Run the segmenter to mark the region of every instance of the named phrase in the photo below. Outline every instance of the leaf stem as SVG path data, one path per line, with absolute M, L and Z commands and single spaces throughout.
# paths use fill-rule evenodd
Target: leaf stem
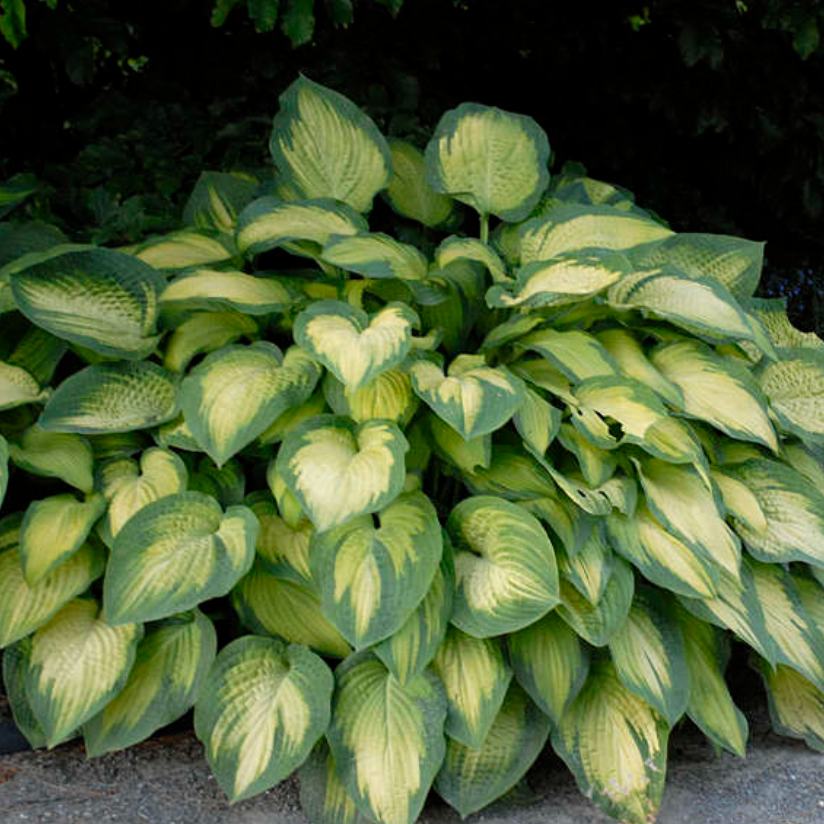
M 487 244 L 489 236 L 489 217 L 488 213 L 484 213 L 480 215 L 480 239 L 482 243 Z

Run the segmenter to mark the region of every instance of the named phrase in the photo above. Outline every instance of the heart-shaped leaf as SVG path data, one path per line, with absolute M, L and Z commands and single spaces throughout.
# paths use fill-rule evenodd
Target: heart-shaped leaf
M 233 803 L 266 790 L 285 778 L 303 762 L 328 725 L 334 678 L 323 660 L 304 647 L 286 644 L 276 639 L 248 636 L 237 639 L 221 650 L 204 683 L 195 708 L 195 732 L 206 748 L 206 757 L 221 787 Z
M 381 373 L 401 363 L 410 351 L 412 328 L 420 324 L 417 315 L 404 303 L 390 303 L 370 318 L 365 312 L 340 301 L 317 301 L 297 316 L 294 323 L 294 340 L 329 369 L 353 393 Z
M 345 523 L 361 515 L 379 511 L 393 501 L 401 491 L 405 476 L 404 455 L 409 446 L 407 440 L 395 424 L 388 421 L 368 421 L 358 426 L 345 418 L 323 415 L 311 419 L 298 427 L 285 438 L 277 457 L 277 472 L 320 532 Z
M 300 347 L 291 347 L 284 357 L 275 345 L 264 341 L 259 341 L 249 346 L 231 345 L 209 355 L 181 382 L 180 405 L 193 436 L 219 467 L 256 438 L 286 410 L 302 403 L 310 397 L 320 376 L 320 370 L 312 358 Z

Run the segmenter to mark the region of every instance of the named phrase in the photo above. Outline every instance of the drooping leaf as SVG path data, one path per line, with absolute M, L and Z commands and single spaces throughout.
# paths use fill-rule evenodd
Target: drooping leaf
M 39 420 L 39 425 L 47 431 L 92 434 L 118 433 L 153 427 L 172 419 L 178 412 L 176 376 L 150 361 L 93 365 L 86 367 L 65 380 L 50 397 Z
M 351 648 L 344 638 L 323 614 L 319 597 L 314 588 L 303 583 L 277 577 L 268 572 L 259 561 L 247 575 L 243 577 L 232 592 L 232 603 L 244 624 L 257 634 L 267 634 L 279 637 L 290 643 L 306 645 L 323 655 L 344 658 L 351 652 Z
M 177 271 L 195 267 L 210 267 L 226 263 L 238 254 L 228 236 L 214 237 L 210 234 L 188 230 L 182 230 L 153 238 L 140 245 L 134 252 L 135 257 L 158 270 Z
M 97 603 L 89 599 L 74 599 L 67 604 L 32 636 L 20 642 L 24 658 L 23 673 L 25 689 L 35 716 L 42 727 L 49 747 L 55 746 L 104 707 L 124 686 L 135 659 L 136 648 L 143 635 L 141 624 L 128 623 L 113 627 L 102 618 Z
M 390 303 L 369 319 L 366 313 L 340 301 L 317 301 L 297 316 L 294 327 L 295 341 L 332 372 L 351 391 L 356 391 L 380 374 L 400 364 L 410 351 L 412 328 L 418 325 L 418 316 L 404 303 Z
M 345 418 L 323 414 L 301 424 L 284 439 L 277 458 L 277 472 L 320 532 L 341 525 L 359 516 L 379 511 L 391 503 L 401 491 L 405 475 L 404 456 L 409 446 L 407 440 L 395 424 L 389 421 L 369 421 L 357 426 Z
M 492 496 L 481 495 L 465 499 L 455 507 L 449 517 L 447 528 L 455 544 L 456 592 L 452 622 L 466 633 L 481 638 L 518 630 L 534 622 L 558 603 L 558 573 L 552 545 L 549 538 L 537 519 L 516 505 Z
M 444 758 L 445 744 L 443 730 L 446 713 L 446 698 L 441 683 L 431 671 L 426 671 L 401 685 L 373 654 L 366 652 L 350 656 L 336 671 L 336 684 L 331 722 L 327 736 L 341 782 L 360 809 L 373 819 L 389 824 L 412 824 L 417 819 L 433 780 Z
M 164 620 L 153 626 L 138 644 L 135 661 L 124 687 L 101 711 L 83 725 L 84 741 L 88 755 L 92 757 L 128 747 L 145 739 L 158 729 L 178 719 L 193 706 L 216 653 L 217 639 L 213 623 L 197 610 Z
M 610 376 L 618 374 L 617 366 L 609 354 L 594 336 L 580 330 L 560 331 L 550 328 L 543 328 L 530 333 L 516 342 L 516 348 L 529 350 L 538 352 L 574 383 L 599 376 Z
M 663 791 L 666 769 L 667 742 L 669 729 L 666 721 L 642 699 L 627 690 L 618 679 L 614 666 L 609 661 L 600 661 L 594 665 L 584 688 L 561 719 L 560 725 L 552 730 L 552 746 L 571 770 L 581 791 L 606 813 L 630 824 L 648 824 L 655 819 Z
M 368 278 L 398 278 L 403 280 L 418 281 L 426 278 L 428 271 L 428 263 L 425 257 L 416 246 L 400 243 L 390 236 L 382 233 L 371 233 L 366 232 L 345 236 L 332 236 L 323 249 L 322 257 L 325 262 Z
M 0 361 L 0 410 L 12 409 L 29 403 L 42 403 L 48 398 L 49 394 L 46 390 L 41 390 L 39 383 L 29 372 L 22 368 Z
M 25 672 L 26 660 L 24 644 L 17 644 L 7 648 L 4 652 L 2 660 L 2 675 L 4 688 L 15 726 L 25 737 L 33 749 L 44 748 L 46 744 L 46 736 L 32 709 L 25 687 Z
M 531 118 L 476 104 L 463 104 L 443 114 L 425 151 L 426 180 L 435 191 L 447 194 L 469 205 L 482 215 L 494 214 L 503 220 L 515 222 L 526 217 L 535 205 L 548 184 L 549 145 L 545 133 Z
M 481 747 L 488 734 L 507 692 L 513 673 L 504 658 L 503 650 L 499 641 L 491 638 L 479 639 L 466 634 L 454 627 L 450 627 L 433 660 L 433 667 L 443 683 L 447 698 L 447 717 L 444 732 L 452 739 L 474 749 Z
M 374 195 L 391 182 L 392 162 L 388 145 L 373 122 L 345 97 L 302 76 L 280 96 L 280 110 L 274 121 L 270 145 L 271 154 L 280 173 L 302 199 L 333 198 L 347 203 L 359 212 L 369 212 Z
M 425 163 L 423 153 L 406 140 L 390 139 L 389 144 L 393 165 L 393 176 L 385 192 L 386 198 L 394 210 L 403 216 L 417 221 L 430 228 L 438 227 L 449 221 L 454 212 L 454 203 L 451 198 L 435 191 L 425 179 Z
M 323 660 L 303 646 L 285 644 L 279 640 L 245 635 L 222 649 L 207 676 L 195 706 L 195 732 L 206 748 L 206 757 L 218 782 L 231 801 L 237 801 L 268 789 L 287 776 L 303 762 L 329 723 L 333 676 Z
M 787 666 L 779 664 L 775 669 L 762 659 L 758 665 L 767 690 L 771 720 L 774 730 L 781 735 L 801 739 L 812 749 L 824 753 L 824 692 L 795 670 Z
M 333 529 L 313 536 L 309 551 L 313 579 L 319 591 L 325 614 L 356 649 L 370 646 L 399 630 L 423 599 L 431 585 L 441 560 L 443 545 L 436 509 L 422 492 L 402 494 L 376 515 L 380 526 L 375 526 L 371 517 L 361 516 Z
M 302 403 L 310 397 L 320 376 L 320 369 L 313 359 L 300 347 L 291 347 L 284 356 L 274 344 L 259 340 L 249 346 L 231 345 L 209 355 L 182 382 L 179 395 L 181 408 L 194 438 L 219 467 L 262 433 L 286 410 Z
M 505 793 L 521 779 L 541 752 L 549 735 L 550 719 L 537 708 L 519 685 L 515 683 L 510 688 L 481 745 L 476 748 L 470 747 L 453 738 L 447 740 L 446 756 L 435 782 L 435 791 L 464 817 L 481 809 Z
M 135 360 L 145 358 L 156 346 L 159 338 L 155 333 L 159 297 L 164 285 L 163 278 L 149 265 L 116 251 L 101 248 L 93 250 L 68 252 L 33 265 L 11 276 L 11 289 L 18 307 L 32 322 L 58 337 L 87 347 L 108 356 Z
M 35 425 L 25 430 L 19 442 L 9 444 L 9 454 L 15 465 L 28 472 L 38 475 L 58 478 L 86 493 L 90 493 L 94 485 L 92 467 L 94 458 L 91 446 L 88 440 L 77 435 L 47 432 Z
M 566 709 L 581 690 L 589 672 L 590 654 L 577 633 L 564 622 L 556 612 L 551 612 L 545 617 L 508 637 L 508 644 L 512 668 L 516 679 L 543 711 L 557 726 Z
M 184 210 L 183 217 L 185 224 L 207 231 L 213 230 L 228 233 L 233 231 L 241 210 L 251 201 L 258 184 L 255 179 L 245 174 L 205 171 L 200 174 Z
M 192 608 L 208 598 L 226 594 L 251 567 L 259 524 L 251 510 L 242 506 L 230 507 L 224 512 L 213 498 L 198 492 L 184 492 L 163 497 L 145 506 L 129 519 L 115 538 L 104 582 L 104 602 L 107 620 L 113 624 L 161 619 Z

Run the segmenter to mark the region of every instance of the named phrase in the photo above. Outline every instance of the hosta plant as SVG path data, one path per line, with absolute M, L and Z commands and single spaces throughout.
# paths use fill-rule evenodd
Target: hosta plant
M 669 733 L 686 716 L 718 747 L 744 756 L 748 728 L 724 681 L 731 642 L 746 645 L 765 683 L 776 729 L 824 748 L 824 342 L 791 327 L 782 302 L 756 298 L 763 246 L 734 237 L 676 232 L 613 186 L 568 171 L 550 179 L 548 138 L 531 118 L 469 103 L 445 113 L 425 149 L 383 137 L 373 121 L 341 95 L 301 77 L 283 94 L 269 144 L 277 173 L 269 180 L 209 171 L 196 183 L 181 230 L 123 250 L 44 242 L 11 255 L 0 273 L 0 494 L 7 496 L 0 528 L 0 631 L 5 685 L 18 723 L 34 746 L 52 746 L 81 735 L 91 756 L 128 746 L 194 708 L 194 726 L 221 787 L 232 802 L 254 795 L 298 769 L 306 814 L 317 824 L 411 824 L 432 789 L 465 816 L 482 808 L 517 784 L 547 745 L 563 759 L 583 792 L 611 816 L 638 824 L 653 821 L 663 793 Z

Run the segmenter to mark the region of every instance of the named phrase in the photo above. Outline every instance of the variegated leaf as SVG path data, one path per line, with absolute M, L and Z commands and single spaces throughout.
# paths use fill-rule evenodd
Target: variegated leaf
M 256 546 L 256 553 L 264 568 L 274 576 L 301 584 L 310 585 L 312 580 L 309 562 L 309 547 L 313 528 L 311 522 L 305 519 L 293 528 L 280 517 L 274 502 L 265 492 L 259 497 L 250 496 L 246 503 L 261 523 Z
M 558 433 L 561 425 L 562 411 L 556 407 L 551 405 L 537 392 L 530 388 L 525 386 L 523 403 L 513 417 L 513 423 L 526 444 L 534 454 L 543 457 L 546 451 Z
M 419 405 L 419 399 L 413 392 L 409 375 L 400 368 L 396 367 L 379 374 L 368 383 L 355 391 L 351 391 L 332 374 L 328 372 L 323 384 L 323 389 L 326 400 L 335 414 L 349 416 L 357 423 L 375 419 L 387 419 L 395 422 L 403 428 L 413 416 Z
M 664 787 L 669 726 L 666 721 L 642 699 L 627 690 L 621 683 L 611 662 L 599 661 L 593 668 L 583 689 L 552 732 L 552 746 L 573 773 L 580 790 L 606 813 L 628 824 L 647 824 L 655 820 Z
M 520 380 L 504 367 L 490 368 L 482 356 L 459 355 L 449 366 L 445 376 L 441 364 L 435 360 L 423 359 L 414 361 L 409 369 L 414 391 L 436 414 L 452 427 L 466 440 L 490 433 L 500 428 L 520 407 L 524 401 L 525 388 Z
M 592 605 L 574 586 L 562 579 L 560 583 L 560 603 L 557 609 L 557 614 L 582 638 L 592 645 L 599 647 L 607 645 L 621 628 L 626 620 L 633 600 L 635 585 L 635 578 L 631 567 L 616 557 L 612 574 L 603 595 L 596 605 Z
M 476 496 L 464 500 L 455 507 L 449 517 L 447 528 L 456 546 L 455 562 L 457 587 L 452 622 L 463 631 L 480 638 L 492 636 L 520 629 L 534 622 L 558 603 L 558 575 L 552 544 L 537 519 L 516 505 L 492 496 Z
M 340 301 L 317 301 L 295 318 L 294 333 L 296 342 L 309 352 L 353 392 L 368 383 L 379 374 L 400 364 L 410 351 L 412 328 L 419 324 L 417 315 L 404 303 L 390 303 L 370 318 L 366 313 Z
M 305 760 L 329 723 L 331 698 L 334 682 L 331 672 L 322 659 L 304 647 L 285 644 L 279 640 L 246 635 L 237 639 L 221 650 L 206 679 L 195 706 L 195 732 L 204 745 L 208 762 L 221 787 L 233 803 L 268 789 L 286 777 Z
M 214 237 L 210 234 L 188 230 L 183 230 L 152 238 L 139 246 L 133 253 L 136 258 L 159 270 L 177 271 L 195 267 L 208 267 L 226 263 L 237 254 L 230 239 L 226 237 Z
M 42 403 L 48 398 L 49 394 L 48 390 L 41 390 L 39 383 L 28 371 L 20 367 L 0 361 L 0 411 L 13 408 L 32 403 Z
M 38 501 L 34 501 L 28 506 L 22 522 L 19 549 L 24 578 L 29 585 L 36 585 L 79 550 L 88 537 L 94 524 L 106 509 L 106 501 L 100 494 L 91 494 L 84 502 L 69 494 L 62 494 Z
M 421 491 L 401 495 L 376 515 L 380 526 L 373 525 L 372 517 L 364 516 L 312 537 L 309 553 L 313 579 L 319 591 L 325 614 L 356 649 L 370 646 L 398 631 L 418 606 L 431 586 L 442 556 L 443 544 L 436 509 Z
M 159 296 L 165 284 L 163 277 L 148 264 L 113 250 L 98 248 L 93 250 L 68 252 L 48 259 L 11 275 L 12 292 L 19 308 L 32 322 L 58 337 L 83 346 L 110 357 L 138 360 L 147 357 L 157 345 L 160 336 L 155 335 Z
M 360 234 L 341 236 L 332 236 L 323 249 L 322 258 L 325 262 L 345 270 L 359 274 L 366 278 L 397 278 L 410 281 L 420 281 L 426 279 L 428 272 L 428 261 L 416 246 L 400 243 L 387 234 L 365 232 Z
M 302 201 L 285 202 L 273 197 L 262 197 L 254 201 L 244 209 L 239 218 L 236 238 L 239 249 L 246 256 L 257 255 L 281 246 L 297 254 L 319 256 L 330 237 L 351 235 L 368 230 L 368 225 L 362 215 L 346 203 L 329 198 L 320 198 Z
M 180 404 L 186 421 L 195 439 L 219 467 L 261 434 L 285 411 L 304 402 L 311 396 L 321 372 L 314 360 L 301 347 L 291 347 L 284 356 L 275 345 L 265 341 L 259 341 L 247 346 L 231 345 L 209 355 L 183 380 L 180 390 Z
M 173 374 L 151 362 L 104 364 L 88 366 L 65 380 L 51 396 L 39 420 L 40 426 L 47 431 L 92 434 L 116 433 L 153 427 L 170 420 L 177 414 L 177 377 Z
M 197 610 L 164 620 L 152 626 L 138 645 L 134 664 L 124 687 L 101 711 L 83 725 L 83 735 L 87 754 L 91 757 L 128 747 L 143 740 L 159 729 L 178 719 L 193 706 L 216 654 L 217 638 L 212 622 Z
M 331 722 L 327 736 L 341 782 L 360 809 L 369 817 L 385 824 L 413 824 L 419 815 L 432 782 L 444 758 L 445 744 L 443 731 L 447 708 L 443 687 L 431 670 L 410 679 L 402 686 L 373 654 L 366 652 L 352 655 L 336 669 L 336 684 Z
M 280 110 L 274 120 L 270 144 L 270 150 L 276 166 L 290 188 L 301 198 L 334 198 L 347 203 L 359 212 L 368 212 L 376 193 L 390 184 L 392 173 L 392 160 L 388 145 L 373 122 L 345 97 L 302 76 L 280 96 Z
M 258 443 L 262 447 L 281 442 L 288 433 L 292 431 L 298 426 L 311 418 L 328 412 L 326 401 L 322 391 L 316 391 L 306 402 L 288 409 L 276 418 L 274 422 L 259 436 Z
M 358 516 L 379 511 L 393 501 L 401 491 L 405 476 L 404 455 L 408 448 L 408 442 L 396 425 L 389 421 L 369 421 L 357 426 L 346 418 L 324 415 L 308 420 L 286 436 L 278 454 L 276 471 L 320 532 L 342 525 Z
M 426 418 L 426 424 L 432 439 L 431 444 L 440 457 L 452 464 L 465 473 L 472 474 L 479 468 L 489 468 L 492 454 L 492 440 L 490 434 L 479 436 L 466 441 L 458 432 L 436 415 L 429 413 Z
M 185 224 L 202 230 L 229 233 L 233 231 L 237 220 L 238 214 L 252 198 L 258 185 L 257 180 L 249 175 L 237 172 L 228 173 L 209 171 L 204 171 L 200 175 L 188 200 L 183 215 Z
M 46 736 L 40 724 L 34 714 L 25 689 L 25 674 L 26 658 L 24 644 L 17 644 L 5 650 L 2 659 L 2 676 L 4 687 L 13 721 L 18 730 L 24 735 L 30 746 L 34 749 L 46 748 Z
M 566 709 L 581 690 L 589 671 L 590 653 L 578 635 L 553 611 L 545 617 L 508 637 L 508 644 L 512 668 L 516 679 L 543 711 L 557 726 Z
M 532 702 L 529 697 L 518 684 L 514 683 L 510 688 L 481 745 L 474 749 L 452 738 L 448 739 L 445 759 L 435 781 L 435 791 L 464 817 L 481 809 L 511 789 L 524 775 L 543 749 L 549 735 L 550 721 Z
M 593 377 L 618 375 L 617 365 L 606 350 L 595 337 L 585 332 L 575 330 L 567 331 L 560 331 L 550 328 L 544 328 L 532 332 L 515 342 L 516 349 L 524 349 L 538 352 L 570 380 L 576 383 Z
M 426 180 L 435 191 L 450 194 L 456 199 L 469 205 L 482 215 L 494 214 L 503 220 L 514 222 L 526 217 L 538 201 L 548 182 L 549 145 L 543 130 L 529 117 L 508 113 L 497 108 L 465 103 L 445 113 L 439 122 L 425 152 Z
M 689 671 L 689 699 L 686 710 L 689 717 L 708 737 L 713 743 L 741 757 L 745 757 L 748 732 L 747 720 L 734 703 L 724 677 L 724 670 L 728 659 L 727 638 L 712 626 L 695 618 L 681 608 L 677 608 L 675 616 L 682 633 L 687 664 Z
M 435 263 L 439 269 L 446 269 L 454 260 L 469 260 L 477 262 L 486 268 L 494 282 L 509 280 L 505 264 L 490 245 L 475 238 L 452 235 L 440 243 L 435 253 Z
M 451 738 L 471 748 L 481 747 L 503 702 L 512 678 L 512 672 L 505 660 L 500 642 L 493 638 L 478 639 L 464 633 L 455 627 L 450 627 L 433 660 L 433 667 L 444 685 L 447 698 L 447 717 L 444 732 Z
M 58 478 L 86 493 L 91 492 L 94 484 L 92 469 L 94 457 L 91 446 L 88 440 L 77 435 L 46 432 L 35 424 L 25 430 L 19 442 L 9 444 L 9 454 L 15 465 L 33 474 Z
M 224 514 L 215 499 L 198 492 L 185 492 L 166 496 L 147 505 L 130 518 L 115 538 L 104 582 L 104 602 L 107 620 L 113 624 L 161 619 L 192 608 L 206 599 L 226 594 L 251 567 L 259 524 L 251 510 L 242 506 L 229 507 Z
M 52 747 L 61 742 L 105 706 L 124 686 L 135 659 L 136 648 L 143 635 L 143 627 L 135 622 L 112 627 L 102 618 L 97 603 L 90 599 L 75 599 L 66 604 L 53 618 L 32 636 L 21 641 L 24 658 L 23 674 L 26 692 L 33 711 L 45 734 L 47 745 Z
M 591 604 L 596 605 L 601 598 L 608 584 L 613 568 L 613 552 L 611 546 L 605 539 L 601 525 L 596 525 L 578 552 L 568 556 L 562 549 L 558 554 L 558 564 L 561 577 L 573 585 Z
M 782 359 L 773 363 L 766 363 L 758 370 L 758 379 L 761 389 L 769 400 L 771 410 L 777 418 L 782 430 L 795 435 L 804 440 L 810 440 L 816 443 L 824 443 L 824 353 L 811 349 L 800 349 L 782 353 Z
M 243 623 L 252 631 L 258 634 L 267 634 L 279 637 L 290 643 L 301 644 L 311 647 L 321 654 L 334 657 L 344 658 L 351 652 L 351 648 L 344 638 L 323 614 L 319 597 L 315 589 L 306 584 L 278 577 L 266 571 L 259 561 L 246 576 L 241 579 L 232 592 L 232 603 Z
M 758 665 L 766 687 L 773 729 L 780 735 L 801 739 L 811 748 L 824 753 L 824 692 L 798 672 L 791 668 L 780 664 L 774 668 L 765 661 L 761 660 Z

